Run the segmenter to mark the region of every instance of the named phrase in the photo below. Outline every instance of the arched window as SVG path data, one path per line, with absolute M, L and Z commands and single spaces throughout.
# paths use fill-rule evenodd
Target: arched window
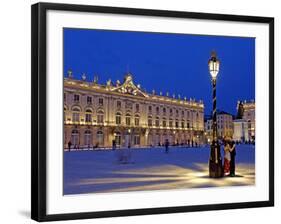
M 156 117 L 155 124 L 156 127 L 159 127 L 159 117 Z
M 87 145 L 87 146 L 92 144 L 92 132 L 90 130 L 86 130 L 84 133 L 84 144 Z
M 148 118 L 148 126 L 152 126 L 152 117 L 150 115 Z
M 72 121 L 75 122 L 80 122 L 80 109 L 78 107 L 74 107 L 72 110 Z
M 92 110 L 90 109 L 86 109 L 85 114 L 85 121 L 88 122 L 92 122 Z
M 99 124 L 103 124 L 104 120 L 104 112 L 101 110 L 100 109 L 97 113 L 97 123 Z
M 97 142 L 98 146 L 103 146 L 104 142 L 104 136 L 102 131 L 98 131 L 97 134 Z
M 72 130 L 71 137 L 71 141 L 72 145 L 75 145 L 73 146 L 78 145 L 79 145 L 79 131 L 77 129 L 73 129 L 75 130 Z
M 121 124 L 121 114 L 122 113 L 118 112 L 116 114 L 116 124 L 119 125 Z
M 129 125 L 127 126 L 131 125 L 131 115 L 130 114 L 126 114 L 126 125 Z
M 139 126 L 140 117 L 137 113 L 135 116 L 135 126 Z

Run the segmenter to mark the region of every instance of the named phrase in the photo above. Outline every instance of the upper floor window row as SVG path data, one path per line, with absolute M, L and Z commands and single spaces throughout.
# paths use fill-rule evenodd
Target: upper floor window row
M 79 103 L 81 100 L 81 95 L 79 94 L 73 94 L 73 100 L 75 103 Z M 91 96 L 86 96 L 86 103 L 88 104 L 92 104 L 93 102 L 93 97 Z M 103 98 L 98 98 L 98 104 L 101 106 L 103 106 Z M 65 93 L 64 93 L 64 100 L 65 102 L 67 98 L 67 94 Z

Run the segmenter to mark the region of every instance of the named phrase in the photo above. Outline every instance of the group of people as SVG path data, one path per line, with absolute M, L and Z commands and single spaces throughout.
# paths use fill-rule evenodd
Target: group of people
M 224 142 L 224 167 L 223 165 L 224 170 L 224 174 L 225 176 L 229 176 L 234 177 L 235 175 L 235 163 L 236 149 L 235 142 L 230 139 L 226 139 Z

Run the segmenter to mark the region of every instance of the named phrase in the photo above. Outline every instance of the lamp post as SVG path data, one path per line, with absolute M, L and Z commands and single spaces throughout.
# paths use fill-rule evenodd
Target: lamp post
M 221 159 L 220 146 L 218 142 L 217 135 L 217 121 L 216 100 L 216 80 L 219 70 L 220 62 L 217 57 L 216 52 L 213 51 L 211 54 L 211 57 L 208 62 L 209 70 L 212 80 L 213 101 L 212 122 L 213 140 L 212 140 L 210 156 L 209 165 L 209 176 L 213 178 L 216 178 L 224 176 L 223 175 L 222 160 Z

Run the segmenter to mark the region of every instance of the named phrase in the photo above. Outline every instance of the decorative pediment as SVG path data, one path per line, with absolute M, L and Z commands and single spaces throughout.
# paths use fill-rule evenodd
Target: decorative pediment
M 148 95 L 144 92 L 137 86 L 133 83 L 133 77 L 129 72 L 124 78 L 124 82 L 121 84 L 115 87 L 111 88 L 111 91 L 117 92 L 121 93 L 126 94 L 137 96 L 148 97 Z

